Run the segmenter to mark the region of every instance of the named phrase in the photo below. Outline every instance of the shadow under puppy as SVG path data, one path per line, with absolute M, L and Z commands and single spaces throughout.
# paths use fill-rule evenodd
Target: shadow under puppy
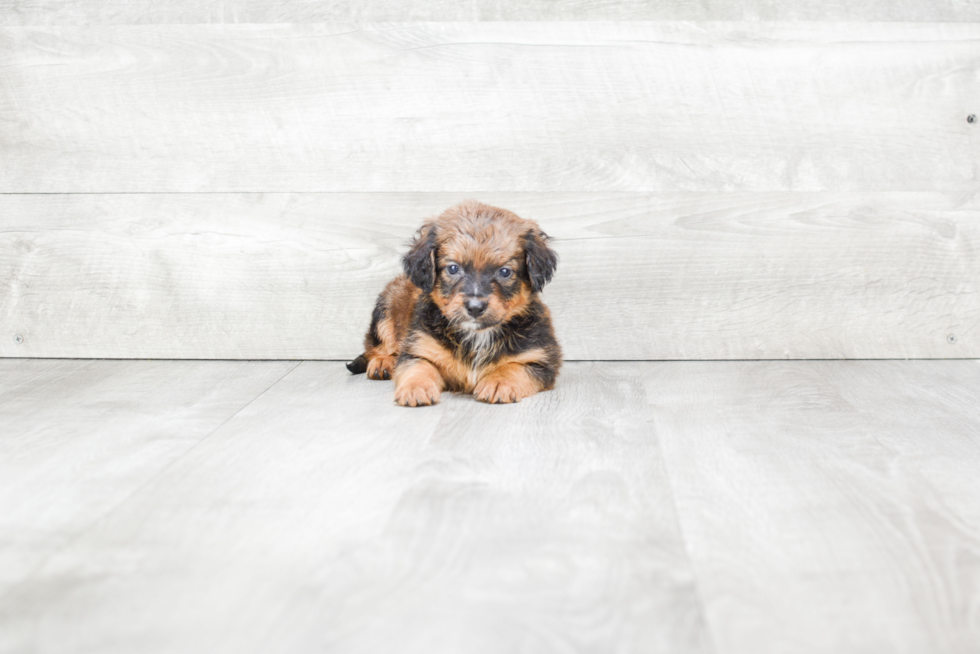
M 410 251 L 403 258 L 404 273 L 390 282 L 379 296 L 365 340 L 365 352 L 347 366 L 352 373 L 366 372 L 371 379 L 395 379 L 395 402 L 406 407 L 436 404 L 443 390 L 472 393 L 478 400 L 491 403 L 511 403 L 553 387 L 561 364 L 561 351 L 553 332 L 549 311 L 537 295 L 555 272 L 558 257 L 547 245 L 548 238 L 535 222 L 520 218 L 513 212 L 468 200 L 427 221 L 418 231 Z

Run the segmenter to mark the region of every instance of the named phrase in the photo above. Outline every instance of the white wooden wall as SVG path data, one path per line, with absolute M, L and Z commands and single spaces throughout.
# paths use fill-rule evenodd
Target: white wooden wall
M 559 272 L 545 293 L 569 359 L 978 357 L 980 351 L 980 123 L 966 120 L 980 111 L 980 4 L 966 1 L 821 3 L 760 0 L 737 3 L 545 2 L 202 2 L 0 1 L 0 356 L 199 358 L 350 358 L 357 353 L 376 293 L 398 269 L 399 253 L 421 220 L 468 196 L 507 207 L 542 224 L 562 257 Z

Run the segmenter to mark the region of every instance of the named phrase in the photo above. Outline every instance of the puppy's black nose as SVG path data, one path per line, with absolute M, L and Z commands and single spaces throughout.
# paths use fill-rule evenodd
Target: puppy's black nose
M 488 301 L 472 298 L 470 298 L 465 300 L 465 306 L 468 313 L 474 318 L 481 316 L 485 311 L 488 305 Z

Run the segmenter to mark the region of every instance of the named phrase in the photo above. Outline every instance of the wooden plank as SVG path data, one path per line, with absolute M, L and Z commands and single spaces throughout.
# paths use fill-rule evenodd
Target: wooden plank
M 478 198 L 537 220 L 554 238 L 561 260 L 556 278 L 544 291 L 568 359 L 951 358 L 980 357 L 980 208 L 976 196 L 931 193 L 581 194 L 485 194 Z M 0 301 L 0 356 L 183 358 L 351 358 L 358 354 L 376 294 L 399 269 L 400 254 L 421 220 L 465 198 L 459 194 L 0 195 L 0 268 L 10 271 Z
M 727 3 L 696 2 L 692 0 L 676 2 L 650 2 L 646 0 L 558 0 L 375 0 L 352 3 L 333 0 L 173 0 L 163 3 L 146 0 L 34 0 L 0 0 L 0 24 L 13 25 L 189 24 L 202 23 L 278 23 L 357 21 L 399 21 L 642 20 L 732 21 L 741 20 L 783 21 L 794 20 L 837 22 L 842 21 L 980 21 L 980 8 L 969 0 L 932 0 L 926 3 L 915 0 L 865 0 L 842 3 L 829 3 L 816 0 L 745 0 Z
M 648 430 L 646 395 L 636 369 L 621 365 L 569 364 L 556 390 L 503 408 L 448 394 L 437 407 L 410 411 L 392 404 L 392 383 L 350 376 L 339 362 L 305 362 L 36 571 L 26 582 L 0 596 L 0 646 L 2 650 L 141 652 L 478 652 L 535 651 L 706 652 L 704 627 L 680 536 L 656 437 Z M 164 362 L 178 371 L 187 362 Z M 52 491 L 37 487 L 41 499 Z
M 980 362 L 791 362 L 644 364 L 655 428 L 662 441 L 683 530 L 704 603 L 715 649 L 719 654 L 749 652 L 976 652 L 980 638 L 976 607 L 980 601 L 980 483 L 975 472 L 980 464 L 980 423 L 976 399 Z
M 7 360 L 0 360 L 0 584 L 0 597 L 20 584 L 64 548 L 104 519 L 139 489 L 207 438 L 212 432 L 297 364 L 288 362 L 159 362 Z
M 0 29 L 0 146 L 0 192 L 64 192 L 327 191 L 331 192 L 678 191 L 976 191 L 980 149 L 980 127 L 965 120 L 980 104 L 980 32 L 976 24 L 876 23 L 666 23 L 624 22 L 447 23 L 271 25 L 169 25 L 89 27 L 7 27 Z
M 860 370 L 847 366 L 822 366 L 819 371 L 875 431 L 875 438 L 886 451 L 890 467 L 916 480 L 925 493 L 920 498 L 926 505 L 929 513 L 917 512 L 915 517 L 927 525 L 935 519 L 930 513 L 935 512 L 939 519 L 958 526 L 965 537 L 980 541 L 980 500 L 980 484 L 976 473 L 980 450 L 980 403 L 977 392 L 980 387 L 980 361 L 957 363 L 931 361 L 912 366 L 902 363 L 883 363 L 873 368 L 877 373 L 873 384 Z M 973 548 L 973 558 L 961 557 L 962 564 L 958 573 L 964 589 L 980 589 L 980 551 Z M 970 622 L 975 633 L 980 633 L 980 622 L 975 614 L 960 613 L 955 619 Z M 958 601 L 969 596 L 969 591 L 959 596 L 950 611 L 963 611 L 965 606 Z

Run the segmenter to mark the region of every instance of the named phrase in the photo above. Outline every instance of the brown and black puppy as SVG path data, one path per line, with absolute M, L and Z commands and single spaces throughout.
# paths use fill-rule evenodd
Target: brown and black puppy
M 561 364 L 561 350 L 555 338 L 548 309 L 537 296 L 557 267 L 557 256 L 547 245 L 548 238 L 534 222 L 520 218 L 512 212 L 469 200 L 426 222 L 418 232 L 410 251 L 403 258 L 404 273 L 390 282 L 378 299 L 365 340 L 365 352 L 346 366 L 355 374 L 366 371 L 371 379 L 395 379 L 395 402 L 406 407 L 436 404 L 443 390 L 472 393 L 479 401 L 508 404 L 553 387 Z

